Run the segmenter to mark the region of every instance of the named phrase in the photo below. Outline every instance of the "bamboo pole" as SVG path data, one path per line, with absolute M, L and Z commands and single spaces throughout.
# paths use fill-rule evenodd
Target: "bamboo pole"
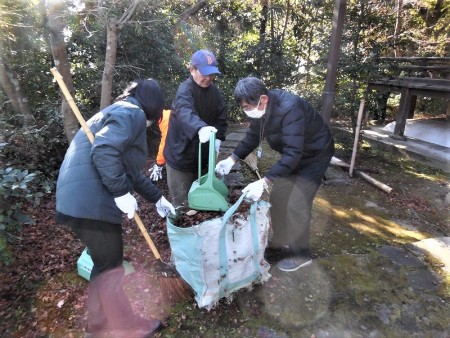
M 389 194 L 394 189 L 379 181 L 374 178 L 363 172 L 358 170 L 354 170 L 356 176 L 362 178 L 371 184 Z M 346 168 L 350 165 L 335 157 L 332 157 L 331 164 L 331 165 L 335 165 Z
M 90 142 L 93 143 L 94 139 L 94 136 L 87 125 L 84 119 L 84 118 L 78 108 L 63 79 L 61 74 L 59 72 L 56 67 L 49 69 L 58 83 L 62 92 L 72 110 L 76 116 L 78 120 L 86 134 Z
M 364 97 L 360 102 L 360 105 L 357 118 L 357 122 L 355 132 L 355 136 L 353 149 L 352 154 L 349 171 L 349 177 L 353 177 L 354 166 L 355 162 L 356 154 L 358 146 L 359 141 L 359 137 L 361 126 L 361 122 L 364 109 L 365 101 Z

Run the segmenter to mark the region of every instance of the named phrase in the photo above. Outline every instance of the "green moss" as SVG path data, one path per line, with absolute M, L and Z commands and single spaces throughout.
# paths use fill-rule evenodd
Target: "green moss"
M 377 249 L 387 245 L 405 248 L 407 244 L 438 235 L 448 235 L 448 209 L 433 202 L 441 198 L 448 181 L 448 175 L 363 142 L 356 164 L 379 171 L 369 175 L 394 188 L 393 193 L 387 194 L 359 178 L 349 179 L 349 184 L 338 186 L 321 186 L 314 202 L 311 232 L 312 249 L 315 260 L 312 265 L 292 273 L 281 273 L 275 266 L 271 270 L 272 277 L 267 283 L 256 287 L 250 292 L 243 290 L 236 293 L 232 302 L 222 301 L 213 311 L 200 310 L 193 304 L 179 304 L 173 309 L 169 327 L 163 331 L 162 337 L 261 337 L 270 329 L 273 337 L 304 337 L 319 336 L 364 337 L 368 336 L 393 337 L 417 336 L 432 337 L 437 336 L 449 329 L 450 275 L 444 275 L 440 263 L 427 258 L 426 263 L 443 279 L 437 291 L 412 289 L 407 276 L 414 268 L 395 265 L 390 259 L 380 254 Z M 350 157 L 354 139 L 348 132 L 336 132 L 336 156 L 347 162 Z M 263 158 L 258 160 L 259 170 L 262 176 L 280 156 L 263 143 Z M 250 181 L 256 180 L 256 175 L 243 163 L 244 177 Z

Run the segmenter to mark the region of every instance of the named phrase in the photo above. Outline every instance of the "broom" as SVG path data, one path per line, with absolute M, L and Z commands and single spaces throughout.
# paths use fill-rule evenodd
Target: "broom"
M 193 291 L 189 284 L 183 280 L 174 267 L 163 261 L 157 249 L 147 231 L 137 212 L 134 212 L 134 219 L 157 261 L 158 266 L 158 270 L 163 278 L 160 278 L 162 292 L 165 299 L 173 300 L 174 302 L 191 300 L 193 296 Z M 67 101 L 82 127 L 91 143 L 94 141 L 94 136 L 87 125 L 65 84 L 61 75 L 55 67 L 51 68 L 51 72 L 58 83 Z
M 257 158 L 255 154 L 253 153 L 251 153 L 243 160 L 245 164 L 246 164 L 249 166 L 251 170 L 255 172 L 260 180 L 261 180 L 261 176 L 258 169 L 257 164 Z M 265 189 L 268 194 L 270 194 L 270 193 L 267 187 Z

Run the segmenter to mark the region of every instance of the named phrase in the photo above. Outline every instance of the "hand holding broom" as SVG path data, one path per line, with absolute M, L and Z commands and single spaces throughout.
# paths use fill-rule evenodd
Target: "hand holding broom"
M 162 261 L 161 257 L 157 249 L 149 235 L 137 212 L 135 212 L 133 217 L 139 228 L 142 234 L 146 240 L 161 269 L 159 270 L 164 278 L 160 280 L 162 291 L 167 298 L 177 301 L 181 301 L 190 300 L 193 296 L 191 287 L 180 277 L 174 267 Z M 49 69 L 58 83 L 68 103 L 91 143 L 94 143 L 94 136 L 87 125 L 81 113 L 75 103 L 70 93 L 65 84 L 61 75 L 55 67 Z
M 255 172 L 260 180 L 262 179 L 257 166 L 257 158 L 255 154 L 254 153 L 250 153 L 243 161 L 249 166 L 251 170 Z M 269 195 L 270 195 L 269 189 L 268 189 L 266 185 L 264 188 Z

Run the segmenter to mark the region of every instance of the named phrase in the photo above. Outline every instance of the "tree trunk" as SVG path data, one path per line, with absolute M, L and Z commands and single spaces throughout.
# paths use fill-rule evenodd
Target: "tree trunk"
M 362 29 L 362 25 L 364 21 L 365 7 L 365 3 L 361 2 L 358 18 L 356 30 L 353 42 L 353 55 L 352 60 L 354 65 L 357 65 L 359 62 L 358 57 L 358 53 L 360 41 L 360 33 Z M 352 81 L 351 98 L 351 102 L 355 104 L 358 87 L 358 82 L 357 84 L 358 79 L 356 74 L 351 75 Z M 356 117 L 354 112 L 352 108 L 351 116 L 352 128 L 354 133 L 357 124 L 355 118 Z
M 134 0 L 124 13 L 121 18 L 117 20 L 114 16 L 106 20 L 107 24 L 107 40 L 105 58 L 105 65 L 103 73 L 100 109 L 103 109 L 110 105 L 112 101 L 112 92 L 113 76 L 117 55 L 117 49 L 118 35 L 123 27 L 132 17 L 140 1 L 141 0 Z M 100 1 L 98 5 L 102 5 Z
M 394 53 L 395 57 L 401 57 L 401 53 L 400 49 L 398 45 L 399 35 L 400 35 L 403 24 L 403 0 L 398 0 L 397 4 L 396 15 L 396 21 L 394 35 Z
M 64 24 L 62 20 L 63 15 L 62 10 L 63 8 L 61 3 L 53 3 L 49 7 L 49 15 L 48 20 L 50 32 L 50 43 L 55 65 L 61 75 L 62 76 L 67 87 L 72 96 L 75 97 L 74 93 L 75 93 L 71 76 L 66 46 L 64 40 L 63 32 Z M 71 110 L 63 94 L 60 92 L 62 100 L 61 111 L 63 119 L 64 129 L 66 137 L 70 143 L 76 133 L 79 129 L 79 125 L 75 115 Z
M 258 73 L 261 73 L 261 68 L 264 63 L 264 57 L 266 46 L 266 34 L 268 18 L 268 0 L 262 0 L 262 8 L 260 18 L 259 42 L 259 44 L 257 48 L 255 61 L 254 66 Z
M 114 67 L 116 62 L 117 52 L 118 30 L 118 22 L 115 17 L 108 20 L 107 29 L 107 41 L 106 48 L 105 63 L 102 80 L 101 102 L 100 107 L 101 110 L 105 108 L 111 104 L 112 100 L 112 87 Z
M 16 76 L 9 68 L 5 63 L 1 54 L 0 57 L 0 84 L 9 100 L 11 104 L 13 111 L 20 115 L 22 119 L 22 125 L 26 126 L 35 121 L 34 117 L 31 113 L 28 103 L 28 101 L 22 89 Z
M 311 67 L 312 61 L 311 57 L 312 53 L 312 44 L 314 39 L 314 35 L 315 29 L 314 25 L 310 25 L 310 29 L 308 33 L 307 34 L 307 54 L 305 67 L 306 75 L 306 86 L 308 86 L 311 80 Z M 318 9 L 316 8 L 314 12 L 314 16 L 318 14 Z
M 335 6 L 333 18 L 333 25 L 331 39 L 330 49 L 327 67 L 327 73 L 323 96 L 321 113 L 325 121 L 329 123 L 330 121 L 335 91 L 336 81 L 336 76 L 338 61 L 340 54 L 343 26 L 346 10 L 347 0 L 335 0 Z

